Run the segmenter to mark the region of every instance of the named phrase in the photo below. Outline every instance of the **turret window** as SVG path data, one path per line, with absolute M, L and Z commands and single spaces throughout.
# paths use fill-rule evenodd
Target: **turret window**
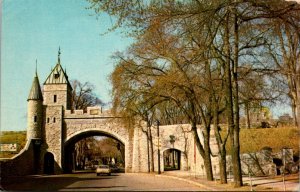
M 59 78 L 59 73 L 55 73 L 57 74 L 54 74 L 54 78 L 57 79 Z
M 34 119 L 34 123 L 38 122 L 37 121 L 37 116 L 35 114 Z
M 48 124 L 50 122 L 50 118 L 48 116 L 47 121 Z
M 56 118 L 54 116 L 53 121 L 54 124 L 56 122 Z
M 54 96 L 53 100 L 55 104 L 57 101 L 57 95 L 54 95 Z

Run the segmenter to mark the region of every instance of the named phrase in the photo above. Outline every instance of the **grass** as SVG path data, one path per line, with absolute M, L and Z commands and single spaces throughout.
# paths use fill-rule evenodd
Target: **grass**
M 294 152 L 294 154 L 299 154 L 299 130 L 295 127 L 282 127 L 280 128 L 268 128 L 246 129 L 241 129 L 240 134 L 240 147 L 241 153 L 246 153 L 259 151 L 264 147 L 271 147 L 273 152 L 277 152 L 279 151 L 284 147 L 292 148 Z M 226 146 L 228 152 L 229 152 L 230 148 L 229 140 L 228 139 Z M 226 131 L 222 131 L 222 135 L 224 135 Z
M 0 138 L 0 143 L 17 143 L 18 147 L 17 151 L 15 152 L 4 152 L 0 151 L 0 158 L 8 158 L 13 156 L 19 152 L 19 151 L 23 149 L 26 143 L 26 131 L 1 131 Z

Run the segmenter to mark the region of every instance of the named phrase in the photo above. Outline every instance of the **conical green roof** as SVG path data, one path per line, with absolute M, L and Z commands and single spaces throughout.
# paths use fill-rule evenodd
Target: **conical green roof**
M 41 100 L 42 102 L 43 98 L 43 97 L 41 89 L 39 82 L 39 80 L 37 74 L 36 75 L 33 80 L 32 86 L 27 100 Z

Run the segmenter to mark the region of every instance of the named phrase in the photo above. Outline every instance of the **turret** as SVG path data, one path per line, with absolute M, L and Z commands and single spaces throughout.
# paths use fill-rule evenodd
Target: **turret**
M 68 77 L 66 73 L 63 69 L 60 63 L 60 55 L 61 53 L 59 48 L 58 55 L 58 61 L 56 65 L 51 72 L 44 83 L 44 88 L 43 86 L 44 94 L 44 104 L 48 106 L 59 106 L 57 105 L 63 106 L 63 109 L 66 110 L 71 109 L 71 102 L 72 88 L 68 79 Z
M 38 77 L 37 72 L 36 72 L 29 95 L 27 100 L 28 102 L 27 122 L 27 140 L 32 139 L 41 139 L 41 132 L 43 121 L 43 97 Z

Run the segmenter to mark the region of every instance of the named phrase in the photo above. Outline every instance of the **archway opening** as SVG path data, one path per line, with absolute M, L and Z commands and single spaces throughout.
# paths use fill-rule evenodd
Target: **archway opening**
M 119 140 L 113 136 L 102 132 L 86 132 L 75 136 L 66 143 L 64 149 L 64 158 L 63 169 L 65 173 L 70 173 L 80 171 L 92 172 L 100 165 L 109 165 L 113 173 L 114 172 L 124 172 L 125 162 L 125 145 Z
M 52 153 L 48 152 L 44 155 L 44 173 L 47 174 L 54 174 L 54 155 Z
M 181 156 L 181 151 L 173 148 L 172 148 L 164 151 L 163 155 L 164 159 L 164 171 L 180 170 Z

